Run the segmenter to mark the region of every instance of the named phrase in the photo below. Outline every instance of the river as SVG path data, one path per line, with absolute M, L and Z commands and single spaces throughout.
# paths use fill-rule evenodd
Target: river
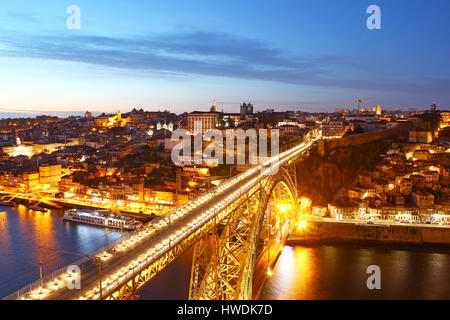
M 260 297 L 262 299 L 445 299 L 450 299 L 450 247 L 427 247 L 349 244 L 338 245 L 286 246 L 280 256 L 271 276 L 267 281 Z M 44 274 L 77 260 L 79 256 L 63 253 L 61 250 L 86 254 L 111 241 L 120 237 L 120 232 L 93 226 L 83 225 L 62 221 L 62 212 L 54 211 L 50 214 L 44 214 L 27 210 L 23 205 L 16 208 L 0 207 L 0 298 L 39 278 L 38 262 L 38 246 L 57 249 L 53 254 L 49 252 L 44 259 Z M 142 299 L 187 299 L 192 257 L 191 250 L 178 259 L 159 275 L 139 293 Z M 381 290 L 368 290 L 366 284 L 368 276 L 366 268 L 370 265 L 379 265 L 381 272 Z
M 47 250 L 43 256 L 43 269 L 44 275 L 74 261 L 80 259 L 79 255 L 60 252 L 61 250 L 81 254 L 87 254 L 109 242 L 120 237 L 120 232 L 99 227 L 73 223 L 62 220 L 63 212 L 59 210 L 44 214 L 40 212 L 28 210 L 24 205 L 20 205 L 16 208 L 0 206 L 0 297 L 3 297 L 32 282 L 39 279 L 39 247 L 43 247 L 56 250 Z

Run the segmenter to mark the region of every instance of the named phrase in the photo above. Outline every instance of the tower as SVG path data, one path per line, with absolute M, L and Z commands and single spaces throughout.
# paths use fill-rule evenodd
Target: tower
M 216 106 L 217 108 L 216 101 L 214 98 L 212 106 L 210 110 L 210 112 L 216 112 Z
M 381 105 L 379 103 L 376 108 L 376 113 L 377 115 L 381 115 L 382 113 Z
M 253 113 L 253 105 L 249 102 L 247 105 L 245 102 L 240 106 L 240 110 L 241 118 L 245 118 L 246 115 L 252 115 Z

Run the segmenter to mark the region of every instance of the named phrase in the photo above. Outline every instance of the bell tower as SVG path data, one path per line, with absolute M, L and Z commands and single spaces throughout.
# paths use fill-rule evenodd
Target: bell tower
M 216 112 L 216 106 L 217 108 L 216 101 L 214 98 L 212 106 L 210 110 L 210 112 Z

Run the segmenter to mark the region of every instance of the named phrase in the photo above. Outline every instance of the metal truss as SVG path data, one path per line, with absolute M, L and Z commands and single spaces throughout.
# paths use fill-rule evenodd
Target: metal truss
M 249 194 L 253 194 L 257 188 L 256 186 L 251 188 L 247 194 L 243 195 L 236 201 L 221 211 L 216 214 L 214 218 L 210 220 L 177 244 L 173 246 L 166 252 L 147 265 L 143 266 L 141 270 L 124 281 L 118 286 L 109 291 L 102 298 L 106 300 L 120 300 L 133 299 L 138 291 L 144 287 L 147 283 L 153 279 L 156 275 L 177 258 L 198 242 L 203 243 L 205 237 L 212 233 L 216 232 L 216 226 L 249 199 Z M 199 263 L 199 267 L 203 264 Z
M 189 299 L 204 300 L 247 300 L 252 298 L 252 284 L 255 266 L 260 252 L 264 251 L 264 246 L 267 242 L 261 241 L 261 236 L 264 226 L 273 223 L 267 219 L 266 212 L 270 197 L 274 194 L 277 198 L 290 201 L 294 207 L 293 212 L 298 212 L 298 204 L 296 186 L 291 177 L 295 177 L 295 165 L 293 164 L 285 168 L 281 168 L 276 176 L 269 176 L 259 184 L 253 193 L 249 194 L 248 198 L 227 217 L 223 230 L 219 235 L 219 225 L 215 225 L 216 230 L 205 235 L 196 245 L 193 261 Z M 289 219 L 295 219 L 293 214 Z
M 296 208 L 298 204 L 295 182 L 290 178 L 295 176 L 295 167 L 294 163 L 279 169 L 278 173 L 265 179 L 253 187 L 245 194 L 229 206 L 216 214 L 215 217 L 160 256 L 127 279 L 119 286 L 107 291 L 103 298 L 107 300 L 115 300 L 134 299 L 137 293 L 162 270 L 190 248 L 195 245 L 189 294 L 189 299 L 210 300 L 247 300 L 252 298 L 252 290 L 253 270 L 258 257 L 258 252 L 264 249 L 264 245 L 260 238 L 261 230 L 266 219 L 266 211 L 270 197 L 274 193 L 279 199 L 289 197 Z

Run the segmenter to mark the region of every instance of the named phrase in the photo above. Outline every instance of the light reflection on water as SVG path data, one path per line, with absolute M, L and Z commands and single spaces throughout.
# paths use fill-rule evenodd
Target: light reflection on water
M 62 219 L 63 212 L 59 210 L 45 213 L 29 210 L 24 206 L 20 205 L 16 208 L 0 207 L 0 297 L 5 296 L 39 278 L 39 265 L 38 250 L 40 246 L 56 250 L 45 252 L 44 259 L 44 275 L 79 259 L 79 255 L 63 253 L 58 250 L 62 250 L 82 254 L 86 254 L 97 249 L 107 243 L 120 237 L 120 232 L 95 226 L 84 225 L 66 221 Z
M 296 246 L 286 246 L 278 261 L 271 277 L 267 281 L 259 299 L 284 299 L 288 300 L 301 299 L 309 300 L 322 299 L 450 299 L 450 248 L 446 248 L 377 246 L 366 247 L 359 245 L 342 244 L 337 246 L 323 245 L 306 247 Z M 367 279 L 370 275 L 366 273 L 369 265 L 379 265 L 381 269 L 381 290 L 368 290 L 366 284 Z
M 261 295 L 260 299 L 450 299 L 450 248 L 434 248 L 382 246 L 367 246 L 360 244 L 348 245 L 285 246 L 271 277 L 266 283 Z M 0 298 L 38 279 L 38 247 L 42 246 L 86 254 L 119 237 L 120 232 L 93 226 L 84 225 L 63 221 L 61 212 L 46 214 L 30 211 L 23 206 L 13 209 L 0 206 Z M 159 275 L 139 293 L 142 299 L 187 299 L 192 258 L 192 250 L 178 259 Z M 381 266 L 382 291 L 369 291 L 366 286 L 367 275 L 366 268 L 373 264 Z M 46 257 L 47 261 L 44 266 L 45 274 L 78 259 L 77 255 L 55 254 Z
M 349 299 L 450 299 L 450 248 L 423 247 L 403 246 L 398 247 L 385 245 L 375 246 L 367 246 L 360 244 L 342 244 L 338 245 L 294 246 L 285 246 L 283 251 L 279 258 L 272 275 L 267 281 L 259 299 L 288 300 Z M 187 299 L 192 258 L 192 253 L 187 253 L 173 263 L 140 292 L 141 299 Z M 368 266 L 374 264 L 379 265 L 381 269 L 381 279 L 382 289 L 378 291 L 371 291 L 367 289 L 366 282 L 369 276 L 366 272 Z

